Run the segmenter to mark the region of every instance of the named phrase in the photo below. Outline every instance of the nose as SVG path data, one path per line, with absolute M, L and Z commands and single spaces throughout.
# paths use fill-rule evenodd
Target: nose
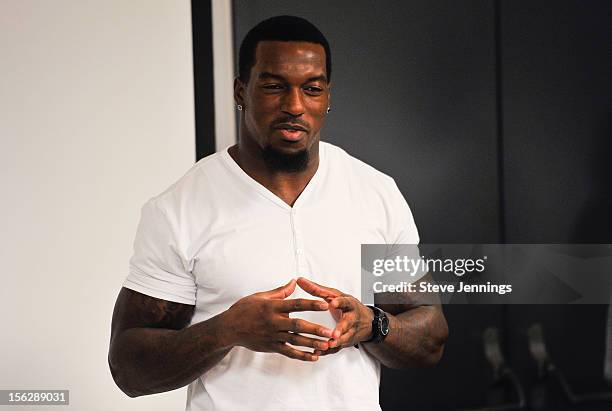
M 305 111 L 304 106 L 302 99 L 302 94 L 300 88 L 290 88 L 283 98 L 281 107 L 281 111 L 294 117 L 298 117 L 302 115 Z

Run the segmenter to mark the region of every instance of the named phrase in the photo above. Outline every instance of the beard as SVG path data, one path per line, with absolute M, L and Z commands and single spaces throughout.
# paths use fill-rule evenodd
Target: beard
M 263 160 L 270 171 L 294 173 L 304 171 L 307 167 L 309 160 L 309 153 L 307 149 L 301 150 L 294 153 L 285 153 L 280 151 L 269 145 L 268 145 L 262 150 Z

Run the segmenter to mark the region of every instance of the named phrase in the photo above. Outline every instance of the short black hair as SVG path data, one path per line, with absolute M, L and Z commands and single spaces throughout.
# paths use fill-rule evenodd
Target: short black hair
M 262 41 L 287 41 L 308 42 L 322 45 L 325 51 L 326 59 L 326 75 L 328 83 L 331 79 L 331 51 L 327 40 L 320 30 L 307 20 L 296 16 L 283 15 L 270 18 L 263 21 L 258 24 L 249 31 L 242 42 L 239 52 L 239 77 L 242 82 L 247 83 L 249 78 L 251 69 L 255 63 L 255 54 L 258 43 Z

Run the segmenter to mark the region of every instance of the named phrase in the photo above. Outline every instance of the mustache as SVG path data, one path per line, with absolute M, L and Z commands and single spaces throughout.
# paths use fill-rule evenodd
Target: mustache
M 310 127 L 308 123 L 303 120 L 290 116 L 285 116 L 274 121 L 272 125 L 272 128 L 276 128 L 280 126 L 299 126 L 309 131 Z

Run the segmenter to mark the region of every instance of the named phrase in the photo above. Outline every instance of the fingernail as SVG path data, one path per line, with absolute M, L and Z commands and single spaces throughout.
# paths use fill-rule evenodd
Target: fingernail
M 332 330 L 326 329 L 324 329 L 324 335 L 330 338 L 334 335 L 333 334 Z
M 319 303 L 319 305 L 320 309 L 325 310 L 329 309 L 328 308 L 328 304 L 326 302 L 323 302 Z
M 317 361 L 319 357 L 315 355 L 311 355 L 311 360 L 313 361 Z

